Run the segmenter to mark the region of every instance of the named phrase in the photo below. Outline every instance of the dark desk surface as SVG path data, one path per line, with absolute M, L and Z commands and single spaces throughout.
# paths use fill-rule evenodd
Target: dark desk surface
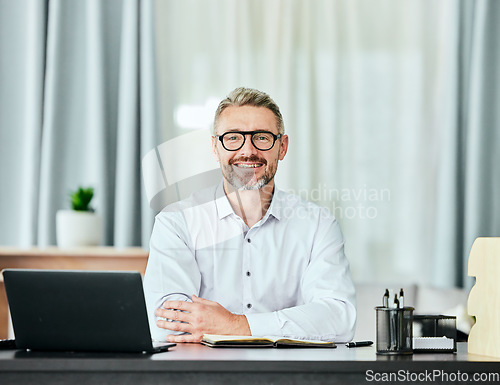
M 416 354 L 408 356 L 384 356 L 376 355 L 374 346 L 349 349 L 342 345 L 335 349 L 284 349 L 262 348 L 231 349 L 221 348 L 216 349 L 194 344 L 180 344 L 168 352 L 151 355 L 133 354 L 0 351 L 0 377 L 2 384 L 15 383 L 47 383 L 72 381 L 73 384 L 93 382 L 98 383 L 176 383 L 189 381 L 189 383 L 303 383 L 366 383 L 367 370 L 373 375 L 392 372 L 410 376 L 423 372 L 442 371 L 450 374 L 467 373 L 471 377 L 475 373 L 500 373 L 500 358 L 468 355 L 466 343 L 458 343 L 458 354 Z

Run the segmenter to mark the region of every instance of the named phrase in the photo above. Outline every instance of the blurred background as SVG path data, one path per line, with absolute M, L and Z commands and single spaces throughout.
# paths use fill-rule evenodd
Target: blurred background
M 147 247 L 154 219 L 163 204 L 183 197 L 181 181 L 215 176 L 205 159 L 209 154 L 209 131 L 217 103 L 237 86 L 253 87 L 268 93 L 281 108 L 290 142 L 289 152 L 278 168 L 277 186 L 330 209 L 341 223 L 354 279 L 358 282 L 405 282 L 446 287 L 468 287 L 467 258 L 476 236 L 500 236 L 500 1 L 489 0 L 111 0 L 0 0 L 0 245 L 42 247 L 56 244 L 55 212 L 69 207 L 68 192 L 82 185 L 95 187 L 94 207 L 103 220 L 103 245 Z M 185 170 L 202 160 L 206 168 Z M 155 175 L 174 173 L 181 173 L 158 180 Z M 206 139 L 206 155 L 199 145 Z

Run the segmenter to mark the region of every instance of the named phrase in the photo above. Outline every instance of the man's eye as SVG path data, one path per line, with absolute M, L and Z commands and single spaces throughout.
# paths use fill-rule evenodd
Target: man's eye
M 228 139 L 226 140 L 235 141 L 239 139 L 238 136 L 230 136 L 226 137 Z

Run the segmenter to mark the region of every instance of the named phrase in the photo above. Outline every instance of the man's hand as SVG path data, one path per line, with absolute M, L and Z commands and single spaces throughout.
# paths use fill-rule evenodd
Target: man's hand
M 165 301 L 162 306 L 155 311 L 156 316 L 165 318 L 168 320 L 157 320 L 157 326 L 161 328 L 176 331 L 186 332 L 191 334 L 177 335 L 167 335 L 167 341 L 172 342 L 201 342 L 203 334 L 249 335 L 252 335 L 245 316 L 231 313 L 218 303 L 192 295 L 192 303 L 183 301 Z

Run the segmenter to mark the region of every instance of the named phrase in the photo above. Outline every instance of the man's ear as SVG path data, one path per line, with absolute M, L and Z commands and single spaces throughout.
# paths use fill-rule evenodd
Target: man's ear
M 217 148 L 217 138 L 214 136 L 211 137 L 212 141 L 212 152 L 214 157 L 217 162 L 220 162 L 218 153 Z
M 284 135 L 281 137 L 281 141 L 279 151 L 279 160 L 283 160 L 287 152 L 289 142 L 288 139 L 288 135 Z

